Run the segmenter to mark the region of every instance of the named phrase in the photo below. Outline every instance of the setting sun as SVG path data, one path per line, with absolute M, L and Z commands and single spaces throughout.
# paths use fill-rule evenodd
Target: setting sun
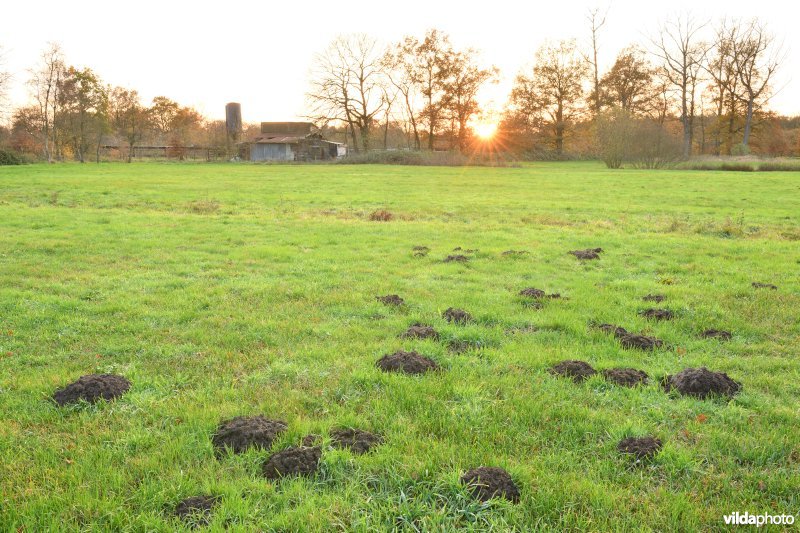
M 473 128 L 477 136 L 482 139 L 488 139 L 494 136 L 497 130 L 497 123 L 479 123 Z

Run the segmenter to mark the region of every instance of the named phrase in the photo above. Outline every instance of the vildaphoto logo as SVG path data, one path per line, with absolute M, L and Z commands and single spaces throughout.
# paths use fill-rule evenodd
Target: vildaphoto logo
M 741 513 L 736 512 L 724 516 L 724 521 L 726 525 L 754 525 L 758 527 L 765 525 L 793 525 L 795 521 L 795 517 L 791 515 L 752 514 L 748 512 Z

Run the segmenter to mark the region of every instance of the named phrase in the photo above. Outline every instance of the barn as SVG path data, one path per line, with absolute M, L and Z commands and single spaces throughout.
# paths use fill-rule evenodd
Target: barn
M 346 155 L 346 148 L 344 144 L 325 140 L 312 123 L 302 122 L 261 122 L 261 134 L 249 142 L 249 160 L 254 161 L 311 161 L 335 159 Z

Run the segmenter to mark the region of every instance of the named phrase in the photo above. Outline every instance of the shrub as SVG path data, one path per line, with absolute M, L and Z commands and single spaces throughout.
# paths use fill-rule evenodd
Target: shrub
M 649 119 L 638 118 L 621 109 L 614 109 L 599 118 L 597 130 L 597 143 L 600 156 L 609 168 L 620 168 L 625 162 L 636 168 L 656 169 L 671 166 L 681 158 L 681 146 L 677 139 L 663 128 L 661 124 Z
M 20 165 L 24 163 L 22 157 L 15 152 L 8 150 L 4 149 L 0 149 L 0 166 L 5 165 Z

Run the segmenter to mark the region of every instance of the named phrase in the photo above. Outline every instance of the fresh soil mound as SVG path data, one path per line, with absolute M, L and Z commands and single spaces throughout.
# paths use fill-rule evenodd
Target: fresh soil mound
M 629 437 L 621 440 L 618 444 L 617 448 L 620 453 L 633 455 L 639 461 L 650 459 L 654 457 L 662 448 L 662 443 L 660 439 L 648 436 L 646 437 Z
M 454 262 L 467 262 L 468 258 L 463 255 L 458 254 L 454 255 L 448 255 L 444 260 L 445 263 Z
M 567 377 L 571 378 L 574 382 L 579 383 L 588 378 L 596 374 L 597 372 L 593 367 L 584 361 L 574 360 L 566 360 L 557 364 L 550 368 L 550 373 L 556 376 Z
M 673 312 L 667 309 L 659 309 L 651 308 L 640 312 L 640 315 L 644 316 L 645 318 L 659 320 L 672 320 L 675 316 Z
M 227 449 L 237 454 L 242 453 L 251 447 L 269 449 L 278 436 L 286 430 L 288 426 L 285 422 L 278 420 L 271 420 L 260 415 L 247 417 L 241 416 L 221 422 L 212 436 L 212 443 L 219 455 Z
M 701 333 L 701 337 L 706 338 L 712 338 L 724 341 L 731 340 L 732 336 L 730 332 L 723 330 L 712 329 L 708 329 Z
M 386 372 L 400 372 L 415 375 L 422 374 L 429 371 L 434 371 L 439 369 L 439 365 L 433 360 L 414 351 L 408 352 L 398 351 L 393 354 L 387 354 L 377 361 L 376 366 L 380 369 Z
M 770 283 L 752 282 L 752 287 L 754 288 L 761 289 L 765 289 L 776 290 L 779 288 L 775 285 Z
M 384 209 L 380 209 L 373 212 L 369 215 L 369 221 L 390 221 L 394 219 L 394 215 L 389 211 Z
M 530 287 L 524 289 L 519 292 L 519 295 L 532 298 L 544 298 L 546 295 L 545 291 L 535 288 Z
M 444 311 L 443 318 L 449 322 L 459 324 L 465 324 L 472 321 L 472 316 L 467 312 L 461 309 L 453 308 L 451 307 Z
M 112 374 L 92 374 L 82 376 L 76 381 L 54 392 L 52 399 L 60 406 L 76 403 L 82 400 L 91 403 L 95 403 L 100 400 L 110 401 L 122 395 L 129 390 L 131 383 L 124 377 Z
M 632 387 L 648 384 L 649 378 L 646 372 L 632 368 L 614 368 L 612 369 L 607 369 L 602 371 L 602 374 L 606 380 L 621 386 Z
M 688 368 L 672 376 L 667 376 L 664 381 L 664 388 L 668 392 L 674 389 L 683 395 L 704 399 L 713 396 L 732 397 L 741 390 L 741 384 L 733 380 L 726 373 L 711 371 L 704 367 L 699 368 Z
M 309 447 L 314 446 L 321 438 L 321 436 L 316 434 L 310 434 L 303 437 L 302 441 L 302 446 Z
M 334 446 L 341 448 L 346 448 L 357 454 L 362 454 L 367 452 L 374 447 L 379 445 L 384 441 L 381 436 L 362 430 L 351 428 L 339 428 L 331 431 L 331 436 Z
M 290 447 L 274 454 L 264 463 L 262 471 L 264 476 L 268 479 L 277 479 L 288 476 L 308 476 L 315 472 L 318 468 L 322 452 L 321 448 L 317 446 L 311 447 L 299 446 L 301 447 Z
M 405 332 L 400 335 L 401 338 L 428 339 L 439 340 L 439 334 L 433 327 L 420 324 L 412 324 Z
M 641 299 L 644 301 L 652 302 L 659 303 L 660 303 L 666 300 L 666 296 L 659 294 L 648 294 Z
M 600 324 L 596 327 L 601 330 L 605 333 L 612 334 L 618 337 L 629 334 L 628 331 L 621 327 L 611 324 L 605 323 Z
M 376 296 L 376 300 L 377 300 L 385 305 L 390 306 L 402 306 L 405 302 L 403 298 L 396 294 L 392 294 L 390 295 L 380 296 Z
M 663 346 L 663 341 L 654 337 L 630 333 L 626 333 L 624 334 L 615 334 L 623 347 L 629 349 L 652 350 Z
M 589 249 L 579 250 L 575 250 L 568 252 L 577 258 L 583 260 L 593 260 L 601 258 L 599 254 L 603 252 L 603 248 L 591 248 Z
M 173 514 L 181 520 L 199 525 L 207 525 L 213 508 L 218 504 L 219 498 L 215 496 L 204 495 L 187 498 L 179 502 L 175 508 Z
M 426 257 L 430 250 L 427 246 L 414 246 L 412 250 L 413 252 L 413 256 L 416 257 Z
M 483 466 L 468 471 L 461 478 L 461 482 L 469 487 L 474 497 L 483 502 L 489 501 L 493 498 L 498 497 L 504 498 L 514 503 L 518 503 L 520 499 L 520 493 L 518 488 L 511 477 L 504 469 L 497 467 L 487 467 Z

